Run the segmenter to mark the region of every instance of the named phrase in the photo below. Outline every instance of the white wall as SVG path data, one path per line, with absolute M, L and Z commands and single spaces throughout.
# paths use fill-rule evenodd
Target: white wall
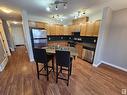
M 111 21 L 112 17 L 112 11 L 109 7 L 105 7 L 107 8 L 104 8 L 103 13 L 102 20 L 99 32 L 97 44 L 95 54 L 93 65 L 95 66 L 99 66 L 98 65 L 102 63 L 100 62 L 104 59 L 101 58 L 103 58 L 103 54 L 105 47 L 104 46 L 106 42 L 107 38 L 107 34 L 108 34 Z
M 10 24 L 11 23 L 7 22 L 10 34 L 11 38 L 11 51 L 15 51 L 14 39 L 13 38 L 13 33 L 11 29 Z
M 9 26 L 6 20 L 3 19 L 2 22 L 4 31 L 7 39 L 8 45 L 11 51 L 12 50 L 13 51 L 14 50 L 14 46 L 13 39 L 11 32 L 9 29 Z
M 88 15 L 89 19 L 89 21 L 91 21 L 102 20 L 103 10 L 100 10 L 90 15 Z
M 119 67 L 127 69 L 127 9 L 123 9 L 118 11 L 113 12 L 111 24 L 109 32 L 104 46 L 104 52 L 102 56 L 103 56 L 103 61 Z
M 28 53 L 30 61 L 34 61 L 32 47 L 30 35 L 30 32 L 28 22 L 28 15 L 26 11 L 24 9 L 22 12 L 22 18 L 23 28 L 25 39 L 25 43 Z
M 22 24 L 11 24 L 11 28 L 13 36 L 14 41 L 14 45 L 24 45 L 25 43 L 24 38 L 24 34 Z
M 95 55 L 94 62 L 93 66 L 98 66 L 102 63 L 109 65 L 110 65 L 117 68 L 122 70 L 127 71 L 127 42 L 126 44 L 127 38 L 127 9 L 122 9 L 117 11 L 111 12 L 113 11 L 109 8 L 105 8 L 104 10 L 102 22 L 98 39 Z

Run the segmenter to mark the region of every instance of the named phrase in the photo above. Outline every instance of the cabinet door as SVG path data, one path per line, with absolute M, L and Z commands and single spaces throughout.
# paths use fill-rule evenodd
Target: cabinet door
M 30 27 L 36 27 L 36 23 L 34 21 L 30 21 L 28 22 L 29 26 Z
M 73 26 L 71 25 L 69 25 L 68 28 L 68 33 L 71 34 L 73 30 Z
M 39 28 L 45 28 L 45 24 L 47 23 L 40 22 L 36 22 L 36 27 Z
M 90 22 L 87 22 L 87 27 L 86 36 L 92 36 L 93 35 L 94 27 L 94 23 Z
M 63 25 L 56 25 L 56 35 L 64 35 L 63 30 Z
M 98 36 L 99 31 L 100 27 L 100 22 L 102 21 L 99 20 L 97 21 L 95 21 L 94 24 L 94 30 L 92 36 Z
M 85 23 L 83 24 L 81 24 L 81 29 L 80 36 L 86 36 L 87 24 Z
M 54 35 L 60 35 L 60 26 L 58 25 L 56 25 L 56 34 Z
M 63 30 L 64 35 L 70 35 L 69 28 L 69 26 L 65 26 L 64 25 Z
M 81 28 L 81 25 L 79 24 L 75 24 L 74 27 L 74 32 L 80 32 Z
M 54 24 L 50 25 L 50 30 L 49 28 L 50 31 L 51 36 L 52 35 L 56 35 L 56 25 L 52 25 Z
M 76 44 L 76 46 L 75 46 L 78 53 L 78 57 L 82 58 L 83 46 L 80 44 Z
M 64 27 L 65 26 L 61 25 L 60 26 L 59 33 L 60 31 L 59 35 L 65 35 L 64 32 Z
M 50 32 L 49 27 L 50 29 L 49 24 L 45 24 L 45 28 L 47 32 L 47 35 L 51 35 Z

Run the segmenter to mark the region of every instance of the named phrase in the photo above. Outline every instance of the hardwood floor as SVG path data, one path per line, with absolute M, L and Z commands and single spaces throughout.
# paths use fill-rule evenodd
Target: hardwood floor
M 19 46 L 9 59 L 9 62 L 6 67 L 4 71 L 0 73 L 0 95 L 122 95 L 121 93 L 121 89 L 127 89 L 127 73 L 124 72 L 105 65 L 101 65 L 100 67 L 96 68 L 93 67 L 88 63 L 80 59 L 75 59 L 77 60 L 73 61 L 73 68 L 72 75 L 70 78 L 70 83 L 68 87 L 67 88 L 66 82 L 62 80 L 58 80 L 58 84 L 55 83 L 55 78 L 53 73 L 50 74 L 50 78 L 49 81 L 47 81 L 45 76 L 41 76 L 39 81 L 36 76 L 36 67 L 34 63 L 30 63 L 28 59 L 28 56 L 25 48 L 21 46 L 20 48 Z

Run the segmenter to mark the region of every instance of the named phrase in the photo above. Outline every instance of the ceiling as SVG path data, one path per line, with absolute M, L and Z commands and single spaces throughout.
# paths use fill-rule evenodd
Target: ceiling
M 30 15 L 42 17 L 48 19 L 52 20 L 51 19 L 50 16 L 54 14 L 59 14 L 63 15 L 66 19 L 64 20 L 67 20 L 74 17 L 74 12 L 76 12 L 81 9 L 86 9 L 86 16 L 91 11 L 90 8 L 92 7 L 94 11 L 94 7 L 92 6 L 101 6 L 107 3 L 108 2 L 115 1 L 119 4 L 120 1 L 121 3 L 121 0 L 68 0 L 69 2 L 67 6 L 67 9 L 60 8 L 60 9 L 56 11 L 55 9 L 51 10 L 51 12 L 46 11 L 47 6 L 48 8 L 49 3 L 53 2 L 55 0 L 0 0 L 0 6 L 6 7 L 11 9 L 15 11 L 15 12 L 6 16 L 6 14 L 0 11 L 0 17 L 3 17 L 11 19 L 11 18 L 14 19 L 21 19 L 21 16 L 19 15 L 21 11 L 22 10 L 26 10 L 28 13 Z M 126 0 L 122 0 L 124 1 Z
M 21 21 L 22 19 L 21 14 L 17 12 L 14 12 L 7 14 L 1 11 L 0 12 L 0 18 L 13 21 Z

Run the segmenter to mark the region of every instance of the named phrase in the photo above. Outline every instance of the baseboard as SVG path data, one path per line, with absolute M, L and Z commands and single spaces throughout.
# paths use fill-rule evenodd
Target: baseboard
M 0 72 L 3 71 L 8 62 L 8 58 L 6 57 L 2 63 L 0 65 Z
M 11 48 L 10 49 L 11 51 L 15 51 L 15 49 Z
M 97 67 L 103 63 L 101 62 L 97 63 L 99 64 L 95 64 L 93 63 L 94 68 L 95 67 Z
M 118 69 L 123 71 L 127 72 L 127 69 L 126 69 L 122 67 L 120 67 L 116 65 L 103 61 L 101 61 L 103 65 L 104 64 L 105 64 Z

